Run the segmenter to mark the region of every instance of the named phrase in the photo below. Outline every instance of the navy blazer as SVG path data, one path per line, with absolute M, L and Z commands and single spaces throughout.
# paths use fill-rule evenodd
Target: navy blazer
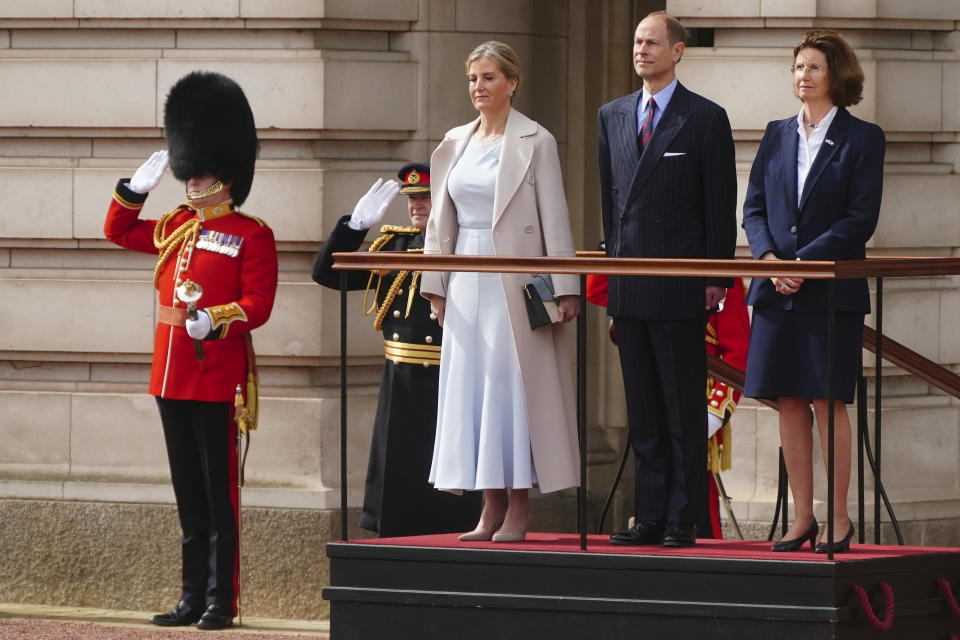
M 865 246 L 877 226 L 882 193 L 885 140 L 883 132 L 877 125 L 860 120 L 841 107 L 837 112 L 806 178 L 799 205 L 797 201 L 797 163 L 799 140 L 796 116 L 768 123 L 752 167 L 743 212 L 743 224 L 753 256 L 758 259 L 768 251 L 785 260 L 856 260 L 865 258 Z M 827 309 L 827 281 L 805 280 L 797 294 L 786 296 L 777 293 L 769 278 L 753 279 L 746 304 L 789 310 L 821 312 Z M 866 279 L 837 281 L 837 311 L 869 313 L 871 309 Z
M 716 104 L 692 92 L 679 83 L 641 156 L 637 143 L 637 106 L 642 94 L 638 91 L 605 104 L 598 112 L 599 161 L 603 225 L 607 254 L 616 257 L 669 258 L 733 258 L 736 241 L 736 175 L 733 138 L 726 112 Z M 706 285 L 731 286 L 730 279 L 612 276 L 609 281 L 608 313 L 615 318 L 671 320 L 703 318 Z

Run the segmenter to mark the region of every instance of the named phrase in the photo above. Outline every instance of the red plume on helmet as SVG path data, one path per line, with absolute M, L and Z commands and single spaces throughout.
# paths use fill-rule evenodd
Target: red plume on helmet
M 240 86 L 228 77 L 214 72 L 194 71 L 179 79 L 173 86 L 167 96 L 164 115 L 164 127 L 172 171 L 177 179 L 184 182 L 195 176 L 211 174 L 223 181 L 232 181 L 231 194 L 235 205 L 240 206 L 246 199 L 251 188 L 259 144 L 251 108 Z

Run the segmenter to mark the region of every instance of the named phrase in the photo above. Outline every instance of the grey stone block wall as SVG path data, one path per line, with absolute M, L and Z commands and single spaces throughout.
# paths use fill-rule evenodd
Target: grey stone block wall
M 0 500 L 0 540 L 4 541 L 0 563 L 0 602 L 97 607 L 161 612 L 168 609 L 178 601 L 180 580 L 179 531 L 175 507 L 167 505 L 18 500 Z M 324 510 L 244 508 L 243 513 L 243 612 L 251 616 L 297 619 L 324 619 L 329 611 L 320 591 L 328 583 L 329 571 L 323 544 L 339 537 L 339 512 Z M 365 532 L 351 530 L 351 537 L 365 537 Z M 359 520 L 354 512 L 351 522 Z

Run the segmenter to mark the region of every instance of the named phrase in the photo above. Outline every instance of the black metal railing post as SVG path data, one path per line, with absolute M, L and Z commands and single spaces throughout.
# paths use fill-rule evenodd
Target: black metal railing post
M 881 466 L 882 450 L 882 418 L 882 373 L 883 351 L 883 278 L 879 276 L 876 280 L 876 341 L 875 364 L 874 433 L 874 544 L 880 544 L 881 538 L 881 503 L 880 488 L 882 484 L 882 470 Z
M 580 539 L 580 548 L 585 551 L 587 547 L 587 436 L 586 403 L 586 359 L 587 311 L 586 288 L 586 274 L 580 274 L 580 296 L 581 312 L 577 322 L 577 421 L 580 458 L 580 485 L 577 490 L 577 511 L 578 531 Z
M 834 520 L 835 502 L 834 498 L 835 484 L 835 392 L 834 388 L 836 360 L 834 351 L 836 312 L 836 280 L 832 279 L 828 281 L 827 344 L 827 406 L 828 418 L 827 477 L 827 518 L 826 535 L 828 560 L 833 560 L 834 554 L 833 542 L 834 538 Z
M 341 540 L 345 541 L 348 537 L 348 480 L 347 457 L 347 307 L 348 271 L 342 270 L 340 274 L 340 486 L 340 501 L 341 521 L 340 526 Z
M 866 378 L 863 374 L 862 357 L 861 360 L 860 373 L 857 384 L 857 465 L 858 525 L 858 540 L 860 544 L 865 543 L 865 493 L 864 460 L 864 449 L 865 445 L 864 434 L 868 426 Z

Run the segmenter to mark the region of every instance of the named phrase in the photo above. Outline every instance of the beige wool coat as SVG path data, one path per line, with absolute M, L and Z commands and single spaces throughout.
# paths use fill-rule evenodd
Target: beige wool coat
M 511 110 L 505 127 L 496 182 L 492 234 L 497 256 L 571 256 L 575 255 L 556 142 L 550 132 L 516 110 Z M 579 485 L 579 460 L 570 338 L 572 324 L 552 325 L 531 331 L 523 298 L 522 283 L 530 274 L 501 274 L 509 316 L 518 353 L 534 463 L 541 492 L 548 492 Z M 479 119 L 450 130 L 431 156 L 431 178 L 434 185 L 432 210 L 426 231 L 424 254 L 454 254 L 458 233 L 457 213 L 447 188 L 447 177 L 479 124 Z M 423 272 L 420 293 L 446 297 L 447 273 Z M 556 295 L 579 294 L 579 276 L 554 274 L 553 279 Z

